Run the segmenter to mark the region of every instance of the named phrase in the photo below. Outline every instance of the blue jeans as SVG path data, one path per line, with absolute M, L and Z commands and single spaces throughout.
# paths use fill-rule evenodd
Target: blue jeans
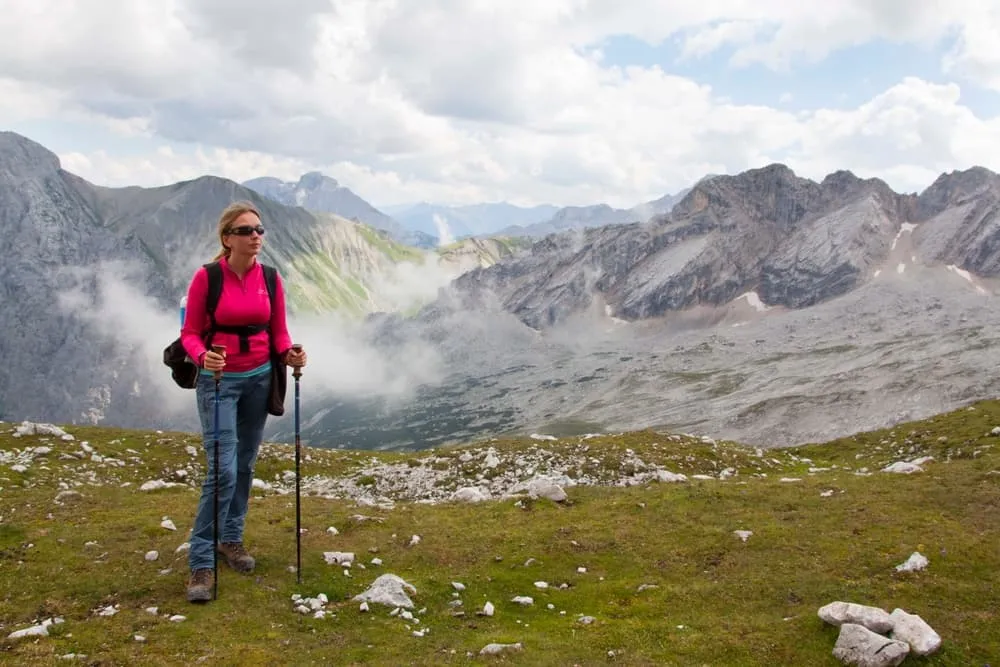
M 270 374 L 267 366 L 247 374 L 223 374 L 220 384 L 219 401 L 219 542 L 242 542 L 254 467 L 262 439 L 267 414 L 267 399 L 270 387 Z M 196 388 L 196 397 L 207 460 L 207 470 L 194 524 L 191 532 L 188 562 L 191 569 L 212 568 L 214 556 L 213 549 L 215 475 L 214 471 L 215 441 L 215 382 L 212 376 L 201 373 Z

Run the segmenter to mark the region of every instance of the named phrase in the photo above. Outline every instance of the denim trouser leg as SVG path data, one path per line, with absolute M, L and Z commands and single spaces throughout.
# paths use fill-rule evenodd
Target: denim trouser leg
M 241 541 L 253 469 L 266 417 L 266 402 L 270 378 L 269 372 L 249 377 L 235 377 L 223 375 L 220 385 L 219 400 L 219 541 Z M 215 395 L 214 378 L 201 375 L 196 388 L 196 397 L 200 418 L 207 461 L 206 474 L 190 538 L 189 565 L 190 569 L 211 568 L 213 564 L 214 497 Z
M 236 481 L 235 490 L 229 506 L 229 511 L 222 526 L 222 542 L 243 542 L 243 533 L 255 463 L 257 458 L 267 415 L 267 399 L 270 387 L 270 373 L 265 373 L 253 378 L 248 378 L 237 411 L 237 430 Z

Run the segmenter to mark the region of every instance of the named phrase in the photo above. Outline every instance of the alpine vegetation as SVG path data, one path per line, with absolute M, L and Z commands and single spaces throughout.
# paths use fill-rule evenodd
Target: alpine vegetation
M 257 566 L 252 575 L 220 568 L 222 594 L 208 606 L 191 606 L 183 597 L 190 518 L 207 461 L 196 435 L 28 422 L 0 424 L 0 626 L 3 650 L 19 663 L 61 658 L 152 664 L 224 660 L 236 643 L 245 662 L 279 663 L 292 653 L 305 662 L 456 664 L 488 655 L 531 663 L 584 664 L 612 660 L 618 664 L 809 664 L 896 665 L 915 656 L 932 665 L 983 664 L 999 651 L 995 598 L 1000 562 L 995 546 L 1000 535 L 1000 402 L 985 401 L 919 421 L 823 443 L 775 449 L 662 430 L 556 436 L 545 432 L 411 452 L 377 452 L 304 446 L 302 458 L 301 571 L 296 564 L 295 455 L 289 444 L 265 442 L 255 467 L 250 518 Z

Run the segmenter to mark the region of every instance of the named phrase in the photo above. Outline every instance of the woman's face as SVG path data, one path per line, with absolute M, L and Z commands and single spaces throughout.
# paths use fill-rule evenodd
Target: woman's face
M 251 212 L 244 212 L 232 224 L 227 235 L 229 247 L 233 255 L 256 256 L 261 250 L 263 238 L 263 228 L 259 219 Z

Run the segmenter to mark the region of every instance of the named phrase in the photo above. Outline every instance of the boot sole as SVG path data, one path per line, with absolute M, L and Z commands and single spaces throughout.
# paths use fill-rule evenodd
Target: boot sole
M 211 590 L 202 591 L 198 590 L 196 591 L 187 591 L 187 600 L 192 603 L 199 602 L 206 602 L 211 600 Z

